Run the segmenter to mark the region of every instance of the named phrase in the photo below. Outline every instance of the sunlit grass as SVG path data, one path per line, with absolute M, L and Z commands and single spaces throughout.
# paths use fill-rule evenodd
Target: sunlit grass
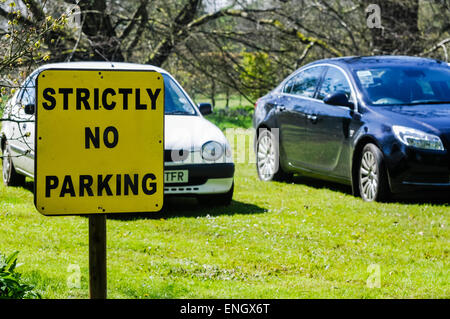
M 449 298 L 449 208 L 447 204 L 409 203 L 366 203 L 352 196 L 347 188 L 297 178 L 294 184 L 261 182 L 257 179 L 253 165 L 238 164 L 234 202 L 228 207 L 199 207 L 195 199 L 167 199 L 164 213 L 114 216 L 108 219 L 108 293 L 110 298 L 444 298 Z M 19 262 L 24 263 L 18 269 L 28 281 L 36 285 L 43 298 L 88 298 L 88 225 L 86 217 L 46 217 L 39 214 L 33 205 L 32 183 L 28 182 L 28 188 L 6 188 L 0 185 L 0 251 L 7 253 L 20 249 Z M 74 273 L 67 267 L 74 264 L 81 269 L 81 288 L 69 288 L 67 281 Z M 367 281 L 372 274 L 368 266 L 376 264 L 380 270 L 380 288 L 368 288 Z
M 350 194 L 350 189 L 339 185 L 297 178 L 291 183 L 265 183 L 258 180 L 254 164 L 238 164 L 236 168 L 234 201 L 227 207 L 201 207 L 191 198 L 166 198 L 164 211 L 157 214 L 113 215 L 107 220 L 108 272 L 108 297 L 113 298 L 450 298 L 449 258 L 450 236 L 449 230 L 450 210 L 448 199 L 437 201 L 421 200 L 384 203 L 366 203 Z M 17 269 L 27 281 L 35 285 L 44 298 L 88 298 L 88 217 L 46 217 L 39 214 L 33 206 L 32 182 L 28 181 L 26 188 L 6 188 L 0 182 L 0 251 L 7 254 L 20 249 L 19 262 L 24 263 Z M 241 108 L 228 114 L 216 113 L 207 117 L 222 128 L 251 126 L 251 108 Z M 73 286 L 77 266 L 80 270 L 81 279 L 79 288 Z M 253 155 L 249 154 L 241 158 L 249 159 Z M 246 143 L 249 148 L 250 137 Z

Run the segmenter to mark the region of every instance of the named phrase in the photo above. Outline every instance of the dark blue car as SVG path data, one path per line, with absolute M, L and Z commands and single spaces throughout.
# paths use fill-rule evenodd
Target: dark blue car
M 450 64 L 433 59 L 399 56 L 374 56 L 369 57 L 350 57 L 320 60 L 304 66 L 289 76 L 278 87 L 257 101 L 253 122 L 256 131 L 255 146 L 258 176 L 265 181 L 286 179 L 295 173 L 351 185 L 355 195 L 360 195 L 365 201 L 384 200 L 391 194 L 426 189 L 450 190 Z

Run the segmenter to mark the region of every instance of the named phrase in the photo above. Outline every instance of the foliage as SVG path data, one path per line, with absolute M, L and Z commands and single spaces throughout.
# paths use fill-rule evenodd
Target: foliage
M 276 80 L 277 66 L 272 63 L 269 55 L 264 52 L 243 52 L 242 57 L 240 77 L 242 85 L 245 87 L 245 90 L 250 97 L 255 100 L 262 96 L 273 87 Z
M 15 299 L 34 298 L 38 298 L 41 296 L 33 290 L 34 286 L 29 285 L 21 281 L 20 274 L 16 272 L 18 253 L 20 252 L 16 251 L 11 254 L 12 255 L 7 256 L 0 253 L 0 299 Z
M 6 94 L 5 88 L 12 88 L 17 87 L 19 78 L 24 78 L 27 74 L 23 72 L 31 66 L 35 67 L 50 60 L 51 50 L 58 49 L 58 43 L 62 40 L 57 38 L 67 27 L 67 18 L 66 14 L 62 14 L 55 18 L 50 14 L 46 14 L 42 11 L 40 16 L 31 15 L 29 4 L 27 0 L 23 0 L 26 6 L 22 6 L 21 1 L 8 1 L 7 6 L 1 5 L 6 1 L 0 1 L 0 17 L 3 18 L 0 30 L 0 75 L 3 76 L 1 94 Z
M 271 88 L 283 78 L 302 65 L 313 60 L 345 55 L 402 54 L 429 56 L 435 58 L 448 59 L 448 46 L 450 42 L 450 31 L 448 17 L 450 6 L 448 1 L 390 0 L 350 0 L 260 1 L 215 1 L 197 0 L 167 1 L 132 0 L 128 1 L 112 0 L 81 1 L 69 0 L 41 1 L 35 0 L 0 0 L 0 74 L 3 78 L 1 93 L 6 95 L 6 88 L 17 87 L 20 80 L 39 65 L 50 62 L 92 60 L 123 61 L 152 64 L 164 67 L 175 74 L 192 93 L 210 96 L 212 101 L 215 94 L 224 93 L 231 95 L 238 93 L 251 102 Z M 376 4 L 381 8 L 381 21 L 383 28 L 371 28 L 368 24 L 368 6 Z

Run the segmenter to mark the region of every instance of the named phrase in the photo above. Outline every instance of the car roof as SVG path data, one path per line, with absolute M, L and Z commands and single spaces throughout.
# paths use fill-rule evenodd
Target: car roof
M 46 64 L 39 67 L 35 72 L 40 72 L 44 70 L 51 69 L 91 69 L 114 70 L 145 70 L 168 74 L 168 72 L 161 68 L 151 65 L 132 63 L 116 62 L 94 61 L 87 62 L 67 62 Z
M 337 65 L 342 67 L 346 69 L 358 69 L 364 67 L 387 66 L 426 66 L 430 67 L 437 66 L 449 66 L 449 64 L 439 60 L 428 58 L 415 57 L 409 56 L 405 56 L 386 55 L 382 56 L 352 56 L 324 59 L 313 62 L 308 65 L 327 63 Z

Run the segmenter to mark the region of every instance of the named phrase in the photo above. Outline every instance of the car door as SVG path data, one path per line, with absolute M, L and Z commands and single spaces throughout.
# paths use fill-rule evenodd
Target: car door
M 17 102 L 17 113 L 18 121 L 15 128 L 15 140 L 14 145 L 12 148 L 15 152 L 17 157 L 16 162 L 17 169 L 32 176 L 34 172 L 34 129 L 35 125 L 34 121 L 35 119 L 34 114 L 25 114 L 25 105 L 35 105 L 35 80 L 36 76 L 32 75 L 25 81 Z
M 306 135 L 307 115 L 312 106 L 315 102 L 313 98 L 315 94 L 322 75 L 325 68 L 324 66 L 315 66 L 301 71 L 288 80 L 282 92 L 283 97 L 281 101 L 283 106 L 279 108 L 278 120 L 280 129 L 281 148 L 286 160 L 294 167 L 303 167 L 308 157 L 308 146 L 309 142 Z
M 356 100 L 352 93 L 351 87 L 349 82 L 342 70 L 333 66 L 329 66 L 326 71 L 316 96 L 317 100 L 321 103 L 315 103 L 309 111 L 306 128 L 308 141 L 308 165 L 312 170 L 328 174 L 333 171 L 335 173 L 330 175 L 345 176 L 347 172 L 343 168 L 338 166 L 345 150 L 344 147 L 350 135 L 349 130 L 353 112 L 349 107 L 330 105 L 321 102 L 325 97 L 338 91 L 342 91 L 346 93 L 352 103 Z

